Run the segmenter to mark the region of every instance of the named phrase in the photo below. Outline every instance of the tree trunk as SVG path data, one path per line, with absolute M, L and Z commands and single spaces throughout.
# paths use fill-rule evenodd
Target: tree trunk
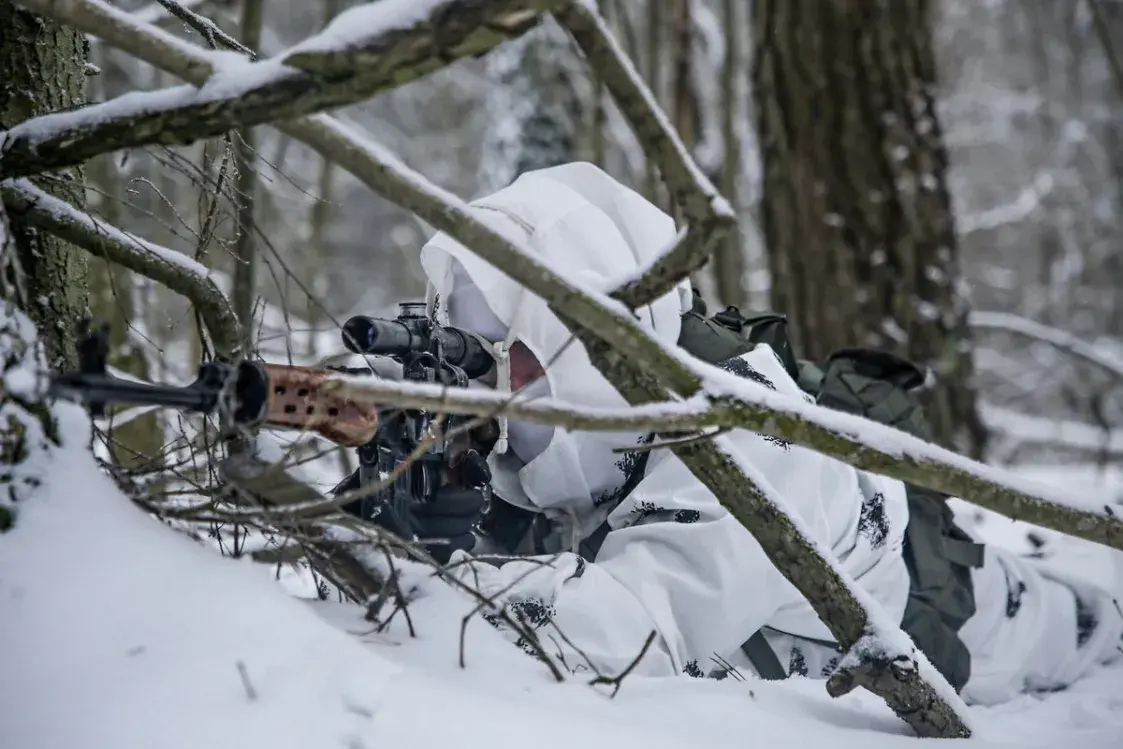
M 741 42 L 743 38 L 742 3 L 737 0 L 722 0 L 721 16 L 724 27 L 725 55 L 721 75 L 721 124 L 724 153 L 720 190 L 740 216 L 739 179 L 744 170 L 741 158 L 741 145 L 738 135 L 737 120 L 740 110 L 738 78 L 742 63 Z M 720 301 L 727 305 L 745 306 L 749 301 L 745 286 L 745 263 L 742 232 L 735 226 L 716 250 L 713 260 L 713 271 Z
M 972 390 L 972 345 L 966 325 L 968 302 L 962 295 L 956 235 L 946 180 L 947 156 L 935 106 L 936 68 L 932 46 L 932 0 L 755 0 L 753 8 L 755 108 L 764 175 L 761 220 L 772 269 L 772 306 L 788 315 L 798 354 L 819 360 L 843 346 L 877 347 L 911 358 L 934 375 L 926 395 L 931 420 L 941 442 L 980 455 L 986 438 Z
M 235 243 L 232 302 L 242 330 L 242 351 L 248 355 L 254 350 L 254 314 L 257 298 L 256 270 L 258 262 L 256 247 L 255 203 L 258 189 L 257 138 L 253 128 L 243 128 L 235 137 L 235 150 L 237 169 L 236 195 L 239 202 L 237 209 L 237 238 Z M 248 48 L 256 52 L 260 46 L 263 15 L 263 0 L 245 0 L 241 25 L 241 42 Z
M 85 101 L 85 67 L 87 52 L 84 36 L 72 29 L 17 7 L 12 0 L 0 0 L 0 132 L 29 118 L 82 105 Z M 10 232 L 22 272 L 28 314 L 37 327 L 50 367 L 70 368 L 78 365 L 73 335 L 77 325 L 87 313 L 87 257 L 82 251 L 56 238 L 28 227 L 18 215 L 9 215 Z M 68 169 L 33 181 L 41 188 L 81 209 L 85 202 L 81 169 Z

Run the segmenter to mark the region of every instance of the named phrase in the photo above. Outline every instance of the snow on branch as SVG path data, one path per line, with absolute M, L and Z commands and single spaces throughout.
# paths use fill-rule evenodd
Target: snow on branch
M 612 296 L 633 309 L 648 304 L 666 293 L 685 277 L 704 265 L 723 237 L 736 223 L 736 213 L 699 168 L 672 126 L 646 83 L 636 70 L 592 2 L 572 0 L 555 16 L 569 31 L 629 122 L 648 159 L 657 165 L 676 204 L 680 206 L 689 226 L 656 261 L 612 292 Z
M 1048 344 L 1061 351 L 1066 352 L 1107 372 L 1117 378 L 1123 381 L 1123 361 L 1113 356 L 1069 333 L 1014 314 L 998 312 L 972 311 L 968 319 L 969 324 L 973 329 L 1009 333 Z
M 145 20 L 145 15 L 131 14 L 99 0 L 21 0 L 21 4 L 39 14 L 73 27 L 89 36 L 95 37 L 157 68 L 171 73 L 189 82 L 200 85 L 211 75 L 221 57 L 183 40 Z
M 330 377 L 328 388 L 354 400 L 482 416 L 504 414 L 508 417 L 575 430 L 686 432 L 738 428 L 785 440 L 835 458 L 860 469 L 945 492 L 1004 515 L 1123 550 L 1123 508 L 1113 509 L 1109 497 L 1097 502 L 1086 498 L 1078 503 L 1058 489 L 1023 478 L 1014 472 L 987 466 L 885 425 L 771 392 L 699 363 L 709 382 L 707 392 L 683 401 L 667 401 L 621 409 L 589 409 L 551 399 L 526 400 L 488 391 L 455 392 L 436 386 L 339 376 Z
M 520 35 L 537 23 L 538 11 L 551 6 L 549 0 L 388 0 L 349 11 L 317 36 L 273 58 L 256 62 L 217 68 L 202 87 L 180 86 L 156 91 L 131 93 L 100 104 L 30 119 L 9 130 L 0 141 L 0 175 L 5 178 L 29 176 L 83 162 L 102 153 L 152 144 L 184 145 L 238 128 L 291 118 L 354 103 L 403 84 L 463 58 L 480 56 L 501 42 Z M 343 73 L 328 62 L 342 55 L 361 55 L 363 68 Z M 345 34 L 339 31 L 344 16 L 355 18 L 355 26 Z M 45 2 L 43 10 L 52 17 L 52 3 Z M 382 13 L 366 12 L 381 7 Z
M 181 253 L 149 242 L 110 225 L 37 188 L 27 180 L 21 179 L 0 183 L 0 195 L 6 208 L 14 214 L 20 214 L 31 225 L 60 237 L 92 254 L 123 266 L 157 281 L 190 300 L 200 314 L 219 356 L 235 357 L 240 349 L 239 325 L 225 296 L 212 278 L 207 268 Z

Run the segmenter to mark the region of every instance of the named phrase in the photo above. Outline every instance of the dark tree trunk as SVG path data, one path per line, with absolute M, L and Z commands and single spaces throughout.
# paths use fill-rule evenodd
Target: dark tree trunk
M 84 103 L 86 48 L 84 36 L 74 30 L 19 8 L 10 0 L 0 0 L 0 132 L 32 117 L 76 107 Z M 87 314 L 87 259 L 84 252 L 63 241 L 28 227 L 18 214 L 9 214 L 10 228 L 24 277 L 26 310 L 38 328 L 51 367 L 71 367 L 77 363 L 72 334 L 79 320 Z M 70 169 L 33 180 L 39 187 L 79 208 L 86 204 L 81 169 Z
M 936 68 L 932 46 L 932 0 L 753 0 L 753 83 L 764 178 L 761 218 L 771 263 L 773 307 L 788 314 L 799 354 L 819 360 L 843 346 L 878 347 L 906 356 L 934 373 L 933 387 L 928 392 L 930 417 L 942 443 L 980 454 L 986 435 L 977 412 L 972 383 L 972 345 L 965 323 L 969 305 L 962 295 L 956 235 L 946 180 L 947 155 L 935 106 Z

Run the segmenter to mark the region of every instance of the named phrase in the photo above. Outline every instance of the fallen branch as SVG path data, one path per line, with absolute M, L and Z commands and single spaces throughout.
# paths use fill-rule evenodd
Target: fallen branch
M 37 188 L 27 180 L 21 179 L 0 183 L 0 195 L 6 208 L 13 213 L 21 214 L 28 224 L 60 237 L 94 255 L 116 263 L 159 282 L 190 300 L 202 318 L 218 355 L 233 360 L 240 351 L 240 328 L 226 297 L 211 278 L 207 269 L 182 253 L 153 244 L 110 225 Z
M 106 152 L 152 144 L 185 145 L 238 128 L 292 118 L 361 101 L 462 59 L 482 55 L 501 42 L 521 35 L 537 23 L 540 13 L 559 5 L 562 0 L 434 0 L 419 14 L 395 14 L 396 6 L 383 14 L 378 4 L 359 7 L 341 15 L 323 32 L 275 58 L 219 71 L 202 87 L 185 86 L 131 94 L 80 109 L 33 118 L 11 128 L 0 142 L 0 178 L 24 177 L 79 164 Z M 365 66 L 349 74 L 333 73 L 332 61 L 342 56 L 363 60 Z M 52 17 L 50 1 L 28 4 Z
M 549 399 L 525 400 L 490 391 L 454 391 L 436 386 L 337 375 L 327 379 L 329 391 L 357 401 L 489 417 L 501 412 L 510 418 L 584 431 L 646 431 L 692 433 L 708 428 L 740 428 L 785 440 L 835 458 L 857 468 L 961 497 L 997 513 L 1123 550 L 1123 508 L 1115 509 L 1107 500 L 1098 507 L 1073 505 L 1060 490 L 1022 478 L 1017 473 L 990 467 L 882 424 L 753 387 L 718 369 L 698 363 L 699 370 L 733 390 L 731 395 L 705 395 L 678 402 L 660 402 L 623 409 L 588 409 Z

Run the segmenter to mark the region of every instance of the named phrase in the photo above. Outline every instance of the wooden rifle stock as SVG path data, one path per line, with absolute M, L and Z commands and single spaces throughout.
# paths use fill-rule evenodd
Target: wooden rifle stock
M 314 431 L 333 443 L 346 447 L 359 447 L 373 439 L 379 424 L 379 408 L 373 404 L 359 403 L 324 391 L 323 384 L 327 378 L 336 373 L 330 370 L 278 364 L 264 364 L 270 387 L 262 426 L 272 429 Z

